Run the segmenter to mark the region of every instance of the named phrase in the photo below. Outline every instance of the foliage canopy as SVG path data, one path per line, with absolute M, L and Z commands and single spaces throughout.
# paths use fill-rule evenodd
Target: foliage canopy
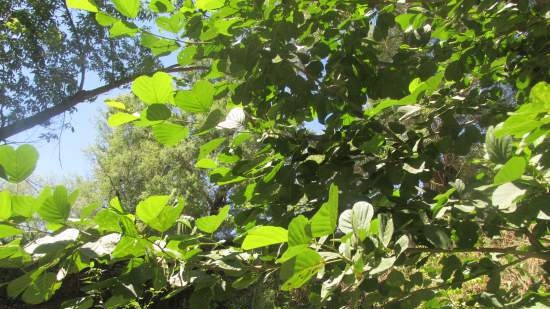
M 186 201 L 180 196 L 166 194 L 146 197 L 138 203 L 134 214 L 115 197 L 108 205 L 87 207 L 79 218 L 68 218 L 77 193 L 59 187 L 45 190 L 37 197 L 2 194 L 0 233 L 10 240 L 0 247 L 0 265 L 24 270 L 6 286 L 7 295 L 33 305 L 50 300 L 67 281 L 80 280 L 83 288 L 62 303 L 64 308 L 155 306 L 182 305 L 190 308 L 229 307 L 242 297 L 246 307 L 377 308 L 450 308 L 449 292 L 481 277 L 487 278 L 484 288 L 472 292 L 461 306 L 528 308 L 548 302 L 548 281 L 536 280 L 523 292 L 501 286 L 501 274 L 530 258 L 547 270 L 550 257 L 548 233 L 550 176 L 548 134 L 550 102 L 549 65 L 549 4 L 544 1 L 339 1 L 333 0 L 299 1 L 187 0 L 177 5 L 169 0 L 113 1 L 115 14 L 90 0 L 70 0 L 68 6 L 87 11 L 114 36 L 135 37 L 156 56 L 176 54 L 179 64 L 206 63 L 211 67 L 194 82 L 164 72 L 136 78 L 131 90 L 145 105 L 140 114 L 129 113 L 122 104 L 109 120 L 110 125 L 147 128 L 165 148 L 209 136 L 200 147 L 193 167 L 207 171 L 210 182 L 231 192 L 229 205 L 203 218 L 180 216 Z M 7 181 L 18 182 L 34 164 L 36 156 L 18 156 L 22 164 L 0 161 Z M 25 240 L 25 221 L 36 216 L 44 222 L 47 236 L 30 241 Z M 499 246 L 497 241 L 506 232 L 525 240 L 521 246 Z M 134 20 L 143 11 L 153 15 L 158 29 L 152 30 Z M 176 115 L 187 115 L 197 122 L 192 126 L 181 122 Z M 225 221 L 231 228 L 223 237 L 215 233 Z M 2 145 L 1 154 L 26 152 Z M 272 291 L 271 303 L 256 296 Z M 253 154 L 246 150 L 252 142 L 260 146 Z M 313 133 L 310 122 L 320 123 Z M 431 263 L 436 271 L 422 269 Z

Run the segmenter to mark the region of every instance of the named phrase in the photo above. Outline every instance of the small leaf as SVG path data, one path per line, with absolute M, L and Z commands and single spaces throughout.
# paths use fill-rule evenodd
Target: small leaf
M 244 289 L 248 287 L 257 281 L 258 277 L 259 276 L 255 273 L 246 273 L 245 275 L 240 277 L 232 283 L 232 287 L 237 290 Z
M 148 33 L 141 33 L 141 39 L 140 44 L 145 47 L 150 49 L 154 56 L 163 56 L 168 55 L 172 52 L 176 50 L 180 47 L 178 43 L 174 40 L 162 38 L 156 36 Z
M 122 14 L 123 15 L 129 18 L 136 18 L 139 12 L 140 6 L 140 0 L 112 0 L 115 6 L 116 10 Z
M 109 117 L 107 122 L 109 126 L 114 127 L 116 127 L 136 120 L 140 118 L 131 114 L 126 113 L 122 112 L 117 112 Z
M 96 13 L 98 10 L 96 3 L 92 0 L 66 0 L 67 7 L 70 8 L 83 10 Z
M 196 162 L 195 167 L 199 168 L 208 169 L 212 169 L 217 167 L 218 166 L 216 162 L 213 160 L 209 158 L 203 158 Z
M 199 160 L 206 157 L 207 156 L 213 151 L 220 146 L 226 141 L 226 137 L 222 137 L 211 140 L 204 144 L 199 147 L 199 153 L 198 158 Z
M 380 214 L 379 217 L 380 223 L 378 232 L 379 238 L 384 246 L 387 247 L 391 240 L 393 235 L 394 229 L 393 221 L 390 215 L 382 214 Z
M 172 76 L 164 72 L 157 72 L 152 77 L 146 76 L 140 76 L 132 83 L 132 91 L 137 96 L 145 103 L 149 104 L 162 103 L 160 104 L 169 103 L 174 103 L 173 90 L 174 92 Z
M 284 228 L 272 226 L 259 226 L 247 232 L 247 233 L 241 247 L 245 250 L 248 250 L 268 246 L 274 244 L 283 243 L 288 241 L 288 231 Z
M 153 0 L 149 3 L 149 7 L 153 12 L 158 13 L 167 13 L 172 12 L 175 8 L 171 1 L 172 0 Z
M 507 161 L 497 173 L 494 178 L 494 184 L 502 184 L 516 180 L 520 178 L 524 174 L 526 167 L 526 160 L 522 157 L 513 157 Z
M 188 65 L 188 64 L 192 63 L 193 60 L 197 52 L 197 47 L 194 45 L 190 46 L 186 46 L 183 50 L 181 50 L 177 57 L 178 64 L 182 66 Z
M 196 227 L 200 230 L 206 233 L 210 234 L 215 232 L 220 226 L 227 217 L 229 210 L 229 204 L 220 209 L 219 213 L 216 215 L 212 215 L 204 217 L 197 219 L 196 223 Z
M 216 127 L 219 129 L 236 129 L 242 126 L 244 122 L 245 118 L 245 114 L 243 109 L 239 107 L 238 107 L 231 109 L 231 110 L 226 117 L 222 122 L 218 123 Z
M 329 191 L 329 196 L 328 201 L 321 206 L 321 207 L 311 219 L 311 228 L 312 236 L 317 237 L 325 236 L 329 235 L 333 233 L 336 227 L 338 218 L 338 188 L 335 184 L 331 184 Z

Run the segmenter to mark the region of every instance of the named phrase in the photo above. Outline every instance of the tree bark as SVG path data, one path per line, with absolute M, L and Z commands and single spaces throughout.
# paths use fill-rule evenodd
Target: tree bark
M 143 74 L 138 74 L 96 88 L 91 90 L 87 90 L 79 91 L 73 95 L 66 98 L 62 102 L 26 118 L 17 121 L 4 127 L 0 128 L 0 140 L 5 140 L 10 137 L 41 124 L 46 122 L 52 118 L 61 114 L 69 110 L 78 104 L 91 99 L 97 96 L 120 87 L 133 81 L 134 79 Z M 179 72 L 183 72 L 208 69 L 208 67 L 204 66 L 181 67 L 178 65 L 173 65 L 154 71 L 157 72 L 161 71 L 170 73 Z

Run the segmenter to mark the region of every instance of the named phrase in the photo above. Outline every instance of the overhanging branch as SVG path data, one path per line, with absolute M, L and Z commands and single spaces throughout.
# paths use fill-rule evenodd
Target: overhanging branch
M 136 74 L 136 75 L 125 78 L 96 88 L 91 90 L 87 90 L 79 91 L 73 95 L 65 98 L 62 102 L 26 118 L 17 121 L 4 127 L 0 128 L 0 140 L 5 140 L 10 137 L 38 125 L 45 123 L 50 119 L 67 111 L 74 107 L 80 103 L 91 99 L 97 96 L 120 87 L 133 81 L 134 79 L 143 74 Z M 206 66 L 179 67 L 179 65 L 173 65 L 154 71 L 156 72 L 161 71 L 171 73 L 210 69 Z

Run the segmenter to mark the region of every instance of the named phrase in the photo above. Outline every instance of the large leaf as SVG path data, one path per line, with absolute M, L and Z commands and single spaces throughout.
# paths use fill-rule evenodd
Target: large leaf
M 113 2 L 117 11 L 121 13 L 123 15 L 129 18 L 136 18 L 139 12 L 140 8 L 140 0 L 113 0 Z
M 62 282 L 56 280 L 56 273 L 50 272 L 44 272 L 35 280 L 33 280 L 22 295 L 21 298 L 25 303 L 32 304 L 39 304 L 44 302 L 50 299 L 54 294 L 61 286 Z
M 182 30 L 184 26 L 186 21 L 184 16 L 183 14 L 178 12 L 178 13 L 171 15 L 173 16 L 167 17 L 162 16 L 158 18 L 157 17 L 156 23 L 159 27 L 167 31 L 174 33 L 178 33 Z M 189 63 L 181 64 L 179 60 L 178 59 L 178 63 L 180 63 L 180 65 L 184 65 Z M 189 47 L 186 47 L 185 50 L 189 49 Z
M 283 243 L 288 241 L 288 231 L 284 228 L 272 226 L 259 226 L 247 232 L 247 233 L 241 247 L 245 250 L 248 250 L 268 246 L 274 244 Z
M 309 244 L 312 238 L 310 225 L 308 219 L 302 215 L 299 215 L 291 220 L 288 227 L 288 243 L 289 247 L 305 244 Z
M 497 173 L 494 178 L 494 184 L 502 184 L 516 180 L 520 178 L 524 174 L 526 167 L 526 160 L 522 157 L 513 157 L 507 161 Z
M 516 200 L 524 195 L 526 191 L 517 187 L 512 183 L 506 183 L 501 185 L 495 189 L 492 195 L 492 204 L 502 210 L 506 210 L 508 209 L 515 210 Z
M 97 6 L 93 0 L 66 0 L 67 7 L 75 9 L 86 10 L 84 11 L 95 12 L 93 13 L 98 12 L 98 10 Z
M 8 145 L 4 145 L 0 146 L 0 176 L 11 182 L 18 183 L 24 180 L 31 175 L 35 168 L 39 156 L 37 151 L 33 146 L 25 144 L 20 146 L 16 150 L 12 147 Z
M 214 96 L 215 90 L 214 86 L 209 82 L 205 80 L 201 80 L 196 82 L 192 89 L 188 90 L 180 91 L 176 94 L 175 101 L 178 106 L 185 111 L 193 113 L 204 113 L 209 112 L 212 105 Z
M 9 191 L 3 191 L 1 192 L 0 193 L 0 221 L 5 221 L 11 217 L 12 213 L 12 202 L 11 197 Z
M 183 140 L 188 137 L 189 133 L 189 128 L 176 124 L 165 122 L 156 125 L 152 127 L 153 134 L 156 140 L 160 143 L 164 145 L 169 147 L 174 146 L 178 144 Z
M 1 238 L 10 237 L 16 235 L 22 234 L 23 233 L 21 230 L 10 225 L 0 224 L 0 240 Z
M 70 195 L 69 196 L 67 189 L 62 186 L 58 186 L 54 188 L 53 193 L 46 198 L 38 209 L 38 213 L 45 221 L 49 223 L 53 223 L 62 224 L 66 222 L 69 216 L 72 203 L 76 200 L 77 190 Z
M 312 236 L 319 237 L 329 235 L 333 233 L 336 227 L 338 218 L 338 188 L 335 184 L 331 184 L 329 191 L 329 196 L 328 201 L 321 206 L 321 207 L 311 219 L 311 228 Z
M 146 76 L 139 76 L 132 84 L 132 92 L 145 103 L 150 104 L 161 103 L 159 104 L 168 103 L 174 103 L 173 91 L 174 92 L 172 76 L 163 72 L 157 72 L 152 77 Z
M 285 281 L 281 287 L 281 289 L 287 291 L 301 287 L 311 279 L 324 265 L 324 261 L 318 253 L 312 249 L 306 248 L 293 258 L 286 261 L 282 266 L 280 275 L 281 279 Z
M 225 3 L 225 0 L 198 0 L 195 2 L 195 6 L 199 9 L 207 11 L 214 10 L 223 7 Z
M 221 209 L 217 215 L 212 215 L 204 217 L 197 219 L 196 223 L 196 227 L 200 230 L 206 233 L 212 233 L 216 231 L 227 217 L 229 210 L 229 204 Z
M 182 200 L 175 206 L 168 205 L 168 202 L 171 196 L 164 195 L 160 196 L 152 196 L 139 203 L 136 208 L 136 216 L 150 227 L 160 232 L 164 232 L 174 225 L 183 210 L 184 204 Z

